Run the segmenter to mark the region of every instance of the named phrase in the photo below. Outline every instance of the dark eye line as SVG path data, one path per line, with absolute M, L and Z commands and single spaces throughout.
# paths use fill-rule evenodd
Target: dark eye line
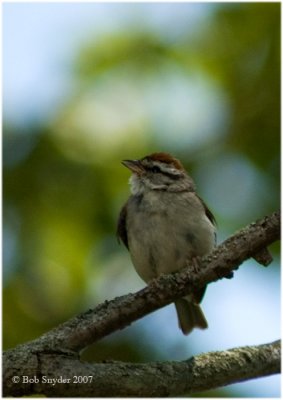
M 161 169 L 157 166 L 153 166 L 151 169 L 152 172 L 155 173 L 161 172 Z

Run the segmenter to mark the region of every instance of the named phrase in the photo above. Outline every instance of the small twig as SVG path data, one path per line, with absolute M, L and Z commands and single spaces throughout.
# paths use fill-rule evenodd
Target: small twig
M 263 248 L 255 254 L 254 254 L 253 258 L 260 264 L 266 267 L 267 266 L 273 261 L 273 257 L 272 256 L 267 248 Z

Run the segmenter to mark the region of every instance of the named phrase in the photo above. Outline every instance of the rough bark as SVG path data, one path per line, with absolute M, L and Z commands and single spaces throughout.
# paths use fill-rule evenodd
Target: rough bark
M 49 396 L 68 396 L 103 396 L 110 395 L 106 388 L 114 389 L 119 382 L 121 386 L 119 396 L 170 396 L 183 393 L 189 393 L 259 376 L 279 372 L 279 365 L 274 369 L 270 369 L 268 358 L 263 356 L 264 353 L 249 353 L 247 349 L 243 350 L 241 361 L 237 363 L 235 358 L 229 358 L 227 352 L 211 353 L 200 356 L 200 360 L 209 360 L 197 385 L 197 375 L 190 375 L 193 364 L 198 369 L 197 358 L 179 363 L 127 364 L 116 362 L 109 364 L 87 364 L 79 361 L 79 351 L 103 337 L 126 326 L 145 315 L 170 303 L 177 298 L 189 293 L 193 290 L 224 277 L 231 277 L 232 271 L 237 269 L 241 263 L 249 257 L 253 257 L 264 265 L 270 263 L 271 259 L 266 247 L 280 238 L 280 214 L 277 212 L 254 223 L 243 229 L 217 247 L 210 255 L 199 260 L 199 268 L 190 265 L 179 272 L 159 277 L 142 290 L 102 303 L 95 308 L 79 315 L 59 326 L 35 340 L 5 352 L 3 358 L 4 396 L 16 396 L 42 392 Z M 66 376 L 70 378 L 73 374 L 87 377 L 86 373 L 95 376 L 91 384 L 64 384 L 48 385 L 38 382 L 22 383 L 22 376 L 35 377 L 40 380 L 46 375 L 51 377 Z M 170 370 L 174 382 L 178 380 L 177 374 L 187 365 L 188 382 L 186 387 L 177 384 L 178 392 L 171 393 Z M 272 344 L 251 348 L 262 351 L 268 348 L 278 361 L 279 345 Z M 199 385 L 204 385 L 208 382 L 205 371 L 211 363 L 213 378 L 209 381 L 211 386 L 204 387 Z M 248 368 L 249 364 L 257 366 L 257 372 L 253 372 Z M 20 377 L 20 383 L 13 383 L 12 376 Z M 234 375 L 226 375 L 230 368 L 234 371 Z M 235 355 L 239 349 L 235 349 L 231 352 Z M 246 366 L 241 369 L 239 363 Z M 164 386 L 161 380 L 164 374 Z M 160 376 L 160 384 L 156 377 Z M 151 379 L 148 371 L 152 372 Z M 215 364 L 212 360 L 218 360 Z
M 280 340 L 276 342 L 257 346 L 247 346 L 224 351 L 212 352 L 193 357 L 187 360 L 178 362 L 156 362 L 143 364 L 116 362 L 97 363 L 93 364 L 81 362 L 77 359 L 61 354 L 34 354 L 32 359 L 23 354 L 24 370 L 25 375 L 20 375 L 24 372 L 15 366 L 15 360 L 11 352 L 6 352 L 6 369 L 10 371 L 9 376 L 5 375 L 4 395 L 20 396 L 34 394 L 43 394 L 49 397 L 165 397 L 191 394 L 259 377 L 280 373 Z M 15 384 L 15 379 L 20 381 Z M 28 378 L 29 382 L 24 381 Z

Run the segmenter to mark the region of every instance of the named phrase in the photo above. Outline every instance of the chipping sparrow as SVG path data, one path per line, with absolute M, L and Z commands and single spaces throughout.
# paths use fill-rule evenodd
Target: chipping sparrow
M 138 160 L 125 160 L 121 163 L 133 172 L 130 181 L 132 194 L 120 212 L 117 231 L 118 236 L 129 250 L 133 264 L 138 274 L 146 283 L 163 273 L 169 273 L 185 267 L 188 262 L 196 261 L 196 257 L 206 255 L 215 247 L 216 236 L 215 221 L 213 215 L 196 193 L 194 182 L 184 169 L 180 161 L 166 153 L 155 153 Z M 184 334 L 188 334 L 196 327 L 203 329 L 209 327 L 199 304 L 203 297 L 205 290 L 205 286 L 189 296 L 176 300 L 175 304 L 178 316 L 179 326 Z

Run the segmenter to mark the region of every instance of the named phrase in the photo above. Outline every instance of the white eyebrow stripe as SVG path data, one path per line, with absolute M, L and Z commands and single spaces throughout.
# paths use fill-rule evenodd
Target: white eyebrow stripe
M 153 166 L 159 167 L 161 171 L 167 174 L 172 175 L 178 175 L 176 176 L 182 175 L 182 171 L 179 170 L 173 167 L 169 164 L 158 162 L 153 161 Z

